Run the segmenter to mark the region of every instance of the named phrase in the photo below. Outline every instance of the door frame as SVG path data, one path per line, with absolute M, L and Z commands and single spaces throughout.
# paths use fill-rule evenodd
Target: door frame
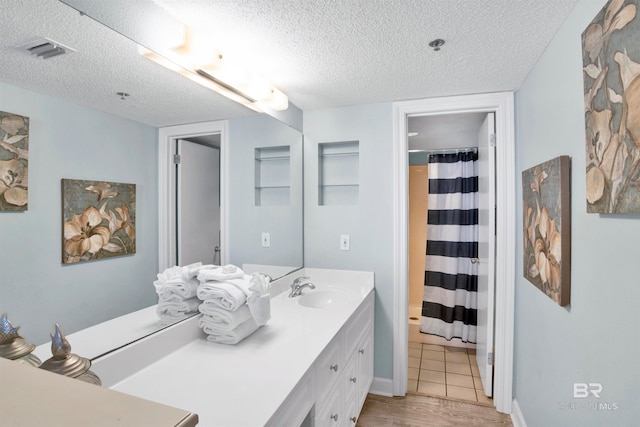
M 393 330 L 393 395 L 402 396 L 406 395 L 408 364 L 408 207 L 408 161 L 407 118 L 411 115 L 437 115 L 468 112 L 494 112 L 496 131 L 496 202 L 497 206 L 496 247 L 495 329 L 494 338 L 495 355 L 494 360 L 494 405 L 499 412 L 510 414 L 512 407 L 512 394 L 514 326 L 515 238 L 516 229 L 515 212 L 516 200 L 515 171 L 514 92 L 498 92 L 494 93 L 434 98 L 393 103 L 393 133 L 394 143 L 393 154 L 394 218 L 393 277 L 394 299 Z
M 159 128 L 158 137 L 158 209 L 159 237 L 158 248 L 159 271 L 174 266 L 176 262 L 177 231 L 176 222 L 176 168 L 173 160 L 174 152 L 173 147 L 176 140 L 212 134 L 220 134 L 220 243 L 222 250 L 221 265 L 228 263 L 227 247 L 228 248 L 228 193 L 227 189 L 228 175 L 228 120 L 171 126 Z

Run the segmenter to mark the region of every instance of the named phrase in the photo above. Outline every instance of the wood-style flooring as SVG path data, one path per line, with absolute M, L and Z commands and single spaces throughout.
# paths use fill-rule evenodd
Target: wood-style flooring
M 429 426 L 438 427 L 481 426 L 485 427 L 500 426 L 513 426 L 509 415 L 500 413 L 490 406 L 413 394 L 408 394 L 403 397 L 387 397 L 369 394 L 365 402 L 357 424 L 360 427 L 418 427 Z

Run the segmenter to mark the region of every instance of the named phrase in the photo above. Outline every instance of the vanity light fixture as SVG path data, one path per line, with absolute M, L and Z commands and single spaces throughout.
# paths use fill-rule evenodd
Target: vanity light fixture
M 244 68 L 235 66 L 225 59 L 221 53 L 215 51 L 205 37 L 196 33 L 190 29 L 186 29 L 184 39 L 180 45 L 167 48 L 160 52 L 155 52 L 139 45 L 138 51 L 141 55 L 214 91 L 255 111 L 261 112 L 267 109 L 280 111 L 288 109 L 288 97 L 282 92 L 255 74 Z

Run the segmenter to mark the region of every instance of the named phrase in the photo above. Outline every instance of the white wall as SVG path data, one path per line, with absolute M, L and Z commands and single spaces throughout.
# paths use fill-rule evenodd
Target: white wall
M 640 215 L 608 215 L 586 214 L 585 187 L 585 144 L 581 39 L 582 32 L 605 4 L 605 0 L 582 0 L 576 7 L 516 94 L 517 170 L 521 171 L 560 155 L 570 155 L 572 159 L 571 209 L 572 231 L 572 265 L 571 306 L 564 309 L 553 302 L 522 276 L 522 207 L 518 204 L 516 287 L 515 362 L 514 392 L 528 426 L 637 426 L 640 419 L 640 312 L 638 308 L 640 293 L 638 266 L 640 259 Z M 602 383 L 601 399 L 573 399 L 573 383 Z M 617 410 L 593 410 L 584 403 L 616 403 Z M 522 200 L 521 177 L 518 172 L 518 200 Z M 583 404 L 575 409 L 570 409 L 569 404 Z
M 29 342 L 36 344 L 48 342 L 55 323 L 59 323 L 64 333 L 68 334 L 108 319 L 156 303 L 157 298 L 152 284 L 158 269 L 158 226 L 157 129 L 9 85 L 0 83 L 0 110 L 30 117 L 29 168 L 29 204 L 27 212 L 0 212 L 0 313 L 6 312 L 13 323 L 21 326 L 20 333 Z M 68 265 L 61 265 L 62 227 L 61 178 L 100 180 L 136 184 L 136 254 L 132 255 Z
M 304 237 L 305 267 L 330 268 L 371 271 L 375 272 L 376 299 L 375 330 L 375 377 L 392 379 L 393 333 L 393 242 L 392 229 L 393 225 L 392 208 L 393 191 L 392 186 L 392 104 L 385 103 L 321 110 L 305 111 L 304 120 L 305 146 L 304 150 L 305 212 Z M 359 204 L 350 206 L 318 206 L 318 142 L 359 141 Z M 339 251 L 339 238 L 341 234 L 350 234 L 350 251 Z

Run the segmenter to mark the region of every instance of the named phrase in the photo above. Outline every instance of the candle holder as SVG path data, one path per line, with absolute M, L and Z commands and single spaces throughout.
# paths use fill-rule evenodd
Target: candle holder
M 12 323 L 8 320 L 6 312 L 0 318 L 0 357 L 16 361 L 20 363 L 36 367 L 41 365 L 40 359 L 32 353 L 35 348 L 35 345 L 27 343 L 24 338 L 19 335 L 18 332 L 19 327 L 14 327 Z
M 43 362 L 40 368 L 46 370 L 77 379 L 86 382 L 98 385 L 101 385 L 101 380 L 96 374 L 89 370 L 92 362 L 88 359 L 77 355 L 71 352 L 71 346 L 69 342 L 62 333 L 58 324 L 56 324 L 54 334 L 51 334 L 52 342 L 51 347 L 52 357 Z

